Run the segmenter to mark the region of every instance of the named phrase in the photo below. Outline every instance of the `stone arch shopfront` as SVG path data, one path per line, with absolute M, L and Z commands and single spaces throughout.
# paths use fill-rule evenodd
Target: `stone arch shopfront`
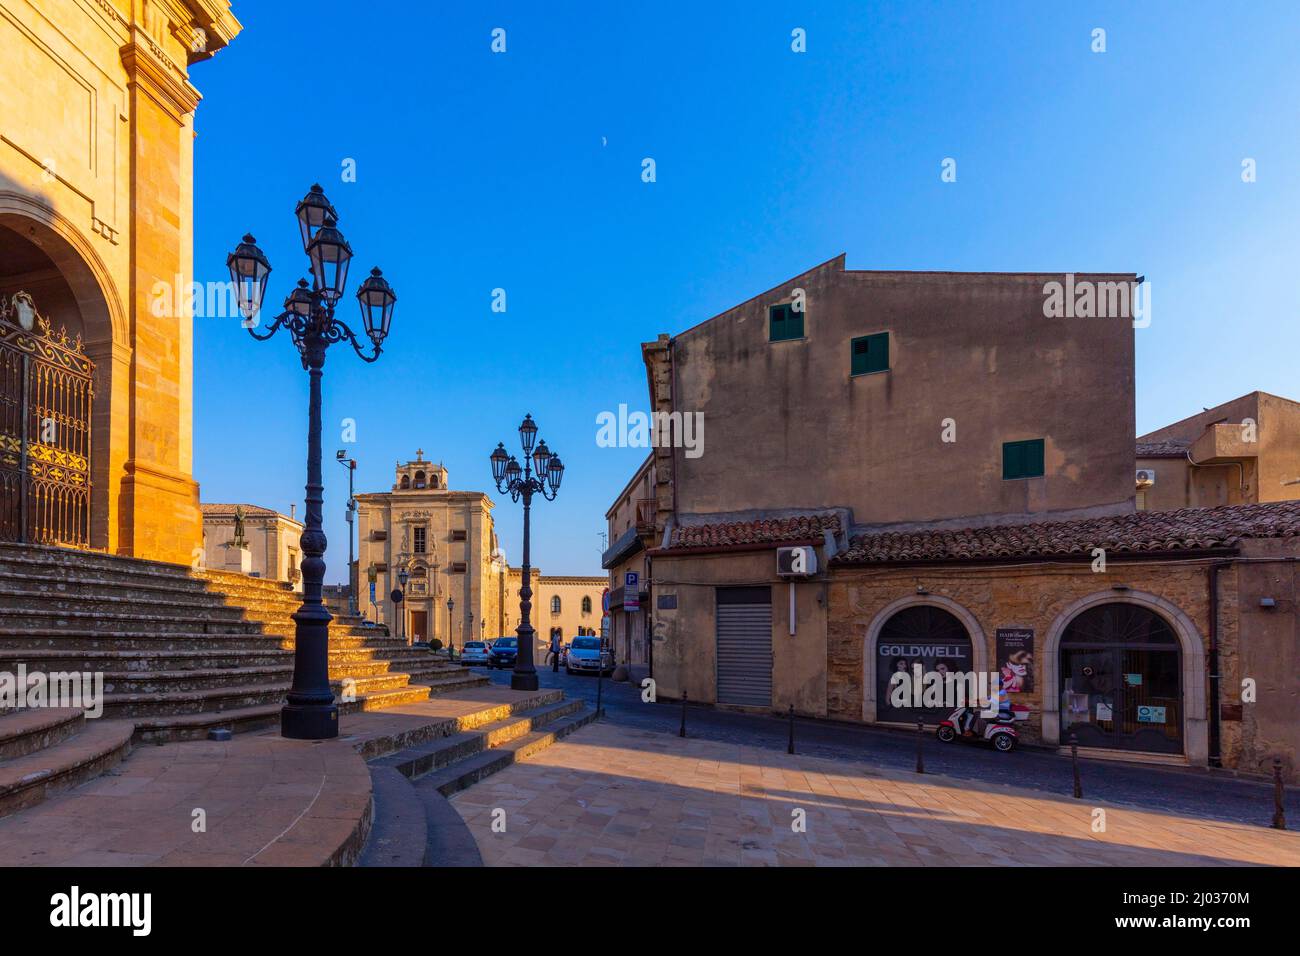
M 860 535 L 832 562 L 827 615 L 827 717 L 914 727 L 915 711 L 894 712 L 881 698 L 885 667 L 893 667 L 911 649 L 928 671 L 939 664 L 936 648 L 964 630 L 972 639 L 971 665 L 1007 691 L 1027 743 L 1064 746 L 1074 734 L 1080 746 L 1158 762 L 1232 766 L 1259 773 L 1274 753 L 1294 775 L 1300 732 L 1295 700 L 1296 560 L 1300 552 L 1300 507 L 1295 502 L 922 535 Z M 898 620 L 919 608 L 941 609 L 946 617 L 899 642 Z M 1092 556 L 1096 547 L 1107 548 L 1104 565 Z M 1183 542 L 1177 549 L 1134 544 Z
M 932 724 L 944 707 L 924 697 L 891 707 L 887 693 L 890 676 L 901 671 L 974 673 L 1008 700 L 1026 744 L 1060 748 L 1074 735 L 1085 751 L 1132 760 L 1234 768 L 1247 773 L 1268 773 L 1275 755 L 1294 779 L 1300 751 L 1300 630 L 1296 603 L 1300 590 L 1300 502 L 1280 502 L 964 529 L 842 534 L 840 517 L 800 516 L 757 528 L 751 523 L 696 526 L 653 554 L 654 675 L 661 696 L 728 706 L 723 648 L 771 672 L 748 709 L 913 728 L 917 717 Z M 721 595 L 740 588 L 762 588 L 770 594 L 769 622 L 740 635 L 750 645 L 737 648 L 719 610 Z M 775 550 L 791 544 L 817 548 L 819 573 L 794 582 L 778 577 Z

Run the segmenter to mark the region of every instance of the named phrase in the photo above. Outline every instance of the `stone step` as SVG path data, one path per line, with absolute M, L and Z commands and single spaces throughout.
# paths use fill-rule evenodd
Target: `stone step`
M 156 651 L 259 650 L 293 650 L 292 638 L 242 633 L 160 633 L 152 631 L 128 630 L 102 632 L 82 630 L 63 631 L 56 634 L 34 632 L 23 629 L 10 630 L 0 625 L 0 654 L 12 655 L 29 650 L 49 650 L 79 653 L 87 651 L 127 651 L 152 652 Z
M 595 711 L 583 704 L 581 710 L 547 724 L 544 728 L 526 733 L 496 747 L 473 754 L 427 774 L 416 781 L 416 789 L 429 788 L 446 797 L 463 790 L 482 779 L 540 751 L 584 726 L 595 719 Z
M 284 680 L 279 682 L 140 693 L 105 693 L 103 697 L 103 716 L 111 718 L 134 718 L 148 716 L 175 716 L 238 710 L 269 704 L 282 702 L 291 682 Z
M 409 781 L 393 768 L 372 766 L 370 770 L 373 807 L 373 821 L 371 830 L 357 863 L 360 867 L 421 867 L 425 865 L 428 839 L 425 805 Z
M 80 732 L 51 746 L 0 764 L 0 816 L 18 812 L 42 802 L 48 795 L 70 788 L 97 776 L 123 759 L 130 749 L 134 726 L 130 721 L 96 720 L 87 723 Z
M 201 580 L 191 579 L 147 578 L 139 582 L 111 583 L 92 573 L 68 573 L 55 577 L 50 576 L 43 566 L 19 571 L 0 568 L 0 581 L 4 581 L 7 589 L 24 589 L 48 595 L 65 595 L 110 598 L 121 595 L 136 595 L 145 600 L 169 600 L 186 603 L 193 602 L 218 606 L 231 606 L 222 594 L 209 591 Z
M 85 725 L 84 712 L 79 708 L 39 708 L 13 711 L 0 717 L 0 765 L 5 760 L 23 756 L 55 745 L 79 732 Z
M 42 545 L 5 542 L 0 544 L 0 575 L 6 570 L 39 567 L 48 570 L 51 576 L 66 570 L 73 573 L 100 572 L 106 575 L 118 575 L 124 577 L 193 580 L 190 566 L 143 559 L 110 555 L 103 552 L 87 551 Z
M 213 729 L 224 729 L 239 733 L 262 729 L 279 724 L 283 700 L 249 707 L 180 715 L 144 715 L 133 718 L 136 739 L 142 742 L 160 744 L 175 741 L 203 739 Z
M 404 669 L 394 667 L 387 661 L 375 658 L 364 660 L 342 660 L 335 653 L 330 652 L 328 662 L 329 676 L 332 681 L 348 678 L 373 677 L 396 672 L 410 673 Z
M 581 700 L 564 699 L 524 711 L 474 729 L 445 736 L 369 761 L 372 767 L 391 767 L 409 778 L 414 779 L 486 750 L 498 747 L 582 710 L 584 705 Z
M 252 687 L 267 684 L 277 687 L 291 683 L 294 666 L 290 663 L 258 667 L 202 668 L 145 672 L 116 670 L 103 673 L 105 695 L 140 695 L 159 696 L 169 694 L 180 694 L 212 689 Z
M 435 690 L 432 685 L 408 683 L 400 687 L 380 690 L 370 693 L 358 694 L 356 700 L 338 703 L 341 714 L 378 710 L 428 700 Z M 464 688 L 458 686 L 453 688 L 435 688 L 439 693 L 446 693 Z
M 115 611 L 91 610 L 60 610 L 31 606 L 19 609 L 4 609 L 0 634 L 19 635 L 41 632 L 59 633 L 68 632 L 112 633 L 126 630 L 147 631 L 154 633 L 240 633 L 249 634 L 266 633 L 260 622 L 239 619 L 216 619 L 188 608 L 179 608 L 170 614 L 123 609 Z
M 0 650 L 0 671 L 14 672 L 20 662 L 26 665 L 28 670 L 59 671 L 108 671 L 143 672 L 198 669 L 254 667 L 292 663 L 294 651 L 272 646 L 250 650 L 178 650 L 128 651 L 115 648 L 104 650 L 50 649 Z
M 0 617 L 49 616 L 66 616 L 71 618 L 96 617 L 144 621 L 181 619 L 223 623 L 263 623 L 243 609 L 220 603 L 204 603 L 196 599 L 182 599 L 175 597 L 139 597 L 126 592 L 110 597 L 89 596 L 82 593 L 54 593 L 5 587 L 0 593 Z

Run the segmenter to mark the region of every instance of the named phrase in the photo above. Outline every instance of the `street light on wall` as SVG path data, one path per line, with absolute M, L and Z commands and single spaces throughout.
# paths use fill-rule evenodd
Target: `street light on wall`
M 257 328 L 272 266 L 249 233 L 226 259 L 245 329 L 260 342 L 271 338 L 281 327 L 287 330 L 309 375 L 308 452 L 304 531 L 301 538 L 304 601 L 295 615 L 295 673 L 281 715 L 281 736 L 297 739 L 324 739 L 338 736 L 338 712 L 328 675 L 328 628 L 332 617 L 321 601 L 327 541 L 322 529 L 323 481 L 321 463 L 321 379 L 328 346 L 346 340 L 360 358 L 367 363 L 377 361 L 388 333 L 397 296 L 376 268 L 356 292 L 365 334 L 372 348 L 368 355 L 350 328 L 334 312 L 343 295 L 353 250 L 337 228 L 338 215 L 318 184 L 313 187 L 295 209 L 304 250 L 309 259 L 313 283 L 301 280 L 284 301 L 284 309 L 262 333 Z

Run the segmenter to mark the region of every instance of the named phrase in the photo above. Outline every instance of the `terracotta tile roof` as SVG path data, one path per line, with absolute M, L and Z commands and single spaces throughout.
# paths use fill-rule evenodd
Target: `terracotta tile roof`
M 1111 517 L 951 530 L 865 533 L 851 536 L 849 548 L 832 559 L 835 564 L 865 564 L 913 561 L 938 561 L 1088 555 L 1098 546 L 1110 553 L 1188 551 L 1232 547 L 1242 538 L 1271 538 L 1300 536 L 1300 500 L 1270 503 L 1135 513 Z
M 1167 439 L 1156 441 L 1137 441 L 1136 446 L 1136 458 L 1184 458 L 1192 442 L 1176 439 Z
M 674 527 L 668 546 L 669 550 L 691 548 L 712 548 L 816 539 L 821 539 L 825 530 L 837 536 L 841 530 L 840 516 L 835 512 L 805 514 L 779 518 L 724 522 Z

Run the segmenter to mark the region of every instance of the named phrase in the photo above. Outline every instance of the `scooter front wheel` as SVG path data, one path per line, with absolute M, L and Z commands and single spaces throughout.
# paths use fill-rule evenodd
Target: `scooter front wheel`
M 1015 737 L 1008 733 L 999 733 L 994 736 L 993 740 L 993 744 L 996 749 L 1001 752 L 1009 752 L 1014 749 L 1016 742 Z
M 956 738 L 956 733 L 953 727 L 945 725 L 941 725 L 937 730 L 937 737 L 942 742 L 951 742 Z

